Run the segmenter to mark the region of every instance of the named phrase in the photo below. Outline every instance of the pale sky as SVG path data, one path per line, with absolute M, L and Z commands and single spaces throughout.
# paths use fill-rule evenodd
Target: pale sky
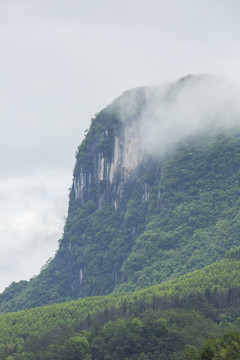
M 1 123 L 0 144 L 0 290 L 2 290 L 12 282 L 27 279 L 37 274 L 49 257 L 53 256 L 62 233 L 68 205 L 68 189 L 71 185 L 76 150 L 82 139 L 85 129 L 89 127 L 91 118 L 110 103 L 124 91 L 138 86 L 155 85 L 175 80 L 188 74 L 208 73 L 222 77 L 240 86 L 240 2 L 232 0 L 80 0 L 0 0 L 0 119 Z

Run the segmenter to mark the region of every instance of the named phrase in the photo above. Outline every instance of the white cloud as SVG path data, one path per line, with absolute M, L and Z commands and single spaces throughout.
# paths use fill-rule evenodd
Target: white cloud
M 206 75 L 192 76 L 190 75 L 183 80 L 157 88 L 148 88 L 145 90 L 146 104 L 141 115 L 141 135 L 144 146 L 148 151 L 162 154 L 168 151 L 174 146 L 188 137 L 194 135 L 233 128 L 240 127 L 240 89 L 224 80 Z

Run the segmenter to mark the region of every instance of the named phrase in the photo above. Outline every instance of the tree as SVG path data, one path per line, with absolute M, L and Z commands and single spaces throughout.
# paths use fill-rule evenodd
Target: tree
M 76 336 L 70 338 L 65 341 L 64 354 L 64 359 L 73 360 L 91 360 L 90 349 L 90 347 L 88 341 L 85 337 Z

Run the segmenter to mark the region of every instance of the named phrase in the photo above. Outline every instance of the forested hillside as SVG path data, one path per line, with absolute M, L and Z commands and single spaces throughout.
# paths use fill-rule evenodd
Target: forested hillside
M 156 148 L 153 152 L 144 142 L 142 128 L 146 134 L 145 122 L 151 118 L 149 108 L 153 98 L 161 110 L 163 106 L 179 110 L 181 106 L 175 106 L 186 92 L 198 94 L 200 85 L 210 93 L 212 80 L 207 77 L 194 77 L 190 76 L 164 87 L 161 91 L 157 88 L 140 88 L 125 93 L 105 109 L 95 116 L 85 137 L 77 152 L 72 186 L 69 196 L 69 211 L 62 237 L 59 242 L 59 248 L 54 258 L 48 262 L 39 275 L 29 280 L 11 284 L 0 296 L 0 308 L 1 312 L 12 311 L 95 295 L 103 295 L 122 290 L 134 290 L 172 279 L 220 260 L 229 249 L 239 245 L 240 218 L 240 131 L 235 122 L 223 125 L 222 120 L 224 112 L 230 114 L 228 102 L 225 109 L 222 104 L 215 112 L 209 107 L 210 120 L 202 127 L 204 116 L 200 118 L 200 130 L 193 132 L 185 128 L 182 136 L 171 147 L 158 148 L 158 138 L 154 140 Z M 192 100 L 190 110 L 197 101 L 195 96 Z M 206 108 L 203 114 L 208 119 Z M 181 130 L 179 121 L 177 131 Z M 200 99 L 205 106 L 205 99 Z
M 239 359 L 240 339 L 240 248 L 239 244 L 240 222 L 240 133 L 238 103 L 231 103 L 232 93 L 228 91 L 219 92 L 218 87 L 223 84 L 207 76 L 188 76 L 176 82 L 155 88 L 139 88 L 125 93 L 94 117 L 85 138 L 76 153 L 76 162 L 69 198 L 69 209 L 63 233 L 55 256 L 46 263 L 39 274 L 30 280 L 11 284 L 0 296 L 0 319 L 0 360 L 158 360 Z
M 240 301 L 240 274 L 239 248 L 227 253 L 227 259 L 193 272 L 171 281 L 139 291 L 118 293 L 105 296 L 80 299 L 75 301 L 22 311 L 15 313 L 1 314 L 0 319 L 0 359 L 15 360 L 65 359 L 120 360 L 147 359 L 152 360 L 183 359 L 183 351 L 187 344 L 186 353 L 196 353 L 197 347 L 202 345 L 205 337 L 209 335 L 219 336 L 227 331 L 240 331 L 239 319 Z

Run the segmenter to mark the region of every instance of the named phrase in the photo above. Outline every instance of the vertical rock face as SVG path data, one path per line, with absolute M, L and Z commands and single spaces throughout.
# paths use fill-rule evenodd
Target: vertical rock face
M 70 208 L 83 205 L 90 200 L 94 200 L 100 209 L 105 203 L 113 205 L 117 209 L 122 200 L 124 191 L 124 184 L 136 176 L 136 170 L 143 157 L 143 150 L 137 114 L 129 121 L 124 121 L 121 117 L 121 113 L 112 106 L 111 106 L 97 115 L 93 121 L 89 132 L 85 140 L 79 148 L 77 156 L 77 162 L 74 174 Z
M 97 189 L 97 195 L 94 199 L 98 202 L 98 207 L 101 208 L 105 201 L 108 201 L 110 192 L 111 194 L 111 198 L 110 202 L 117 208 L 118 205 L 122 200 L 124 184 L 127 180 L 134 176 L 134 173 L 141 161 L 143 155 L 141 142 L 139 138 L 139 133 L 136 124 L 132 124 L 129 126 L 121 124 L 119 133 L 114 135 L 113 142 L 112 152 L 109 156 L 104 154 L 104 151 L 99 151 L 97 146 L 91 149 L 91 155 L 92 163 L 88 168 L 81 163 L 79 165 L 79 170 L 75 173 L 73 181 L 73 188 L 74 202 L 82 205 L 93 198 L 92 192 Z M 106 141 L 108 140 L 108 132 L 107 129 L 102 139 Z
M 142 141 L 140 134 L 139 118 L 144 102 L 143 89 L 139 89 L 127 95 L 127 99 L 134 95 L 134 104 L 138 99 L 138 105 L 130 115 L 121 113 L 122 105 L 121 98 L 99 113 L 93 120 L 86 137 L 78 149 L 76 165 L 74 170 L 73 183 L 70 195 L 69 213 L 63 237 L 60 243 L 60 250 L 57 255 L 57 268 L 67 268 L 67 278 L 66 291 L 71 297 L 105 293 L 110 292 L 121 279 L 121 266 L 132 246 L 132 237 L 136 229 L 129 221 L 128 227 L 123 229 L 121 217 L 126 210 L 128 201 L 134 191 L 138 191 L 143 202 L 149 198 L 149 185 L 140 180 L 141 174 L 141 166 L 144 156 Z M 98 216 L 103 217 L 100 223 Z M 118 244 L 116 237 L 121 239 Z

